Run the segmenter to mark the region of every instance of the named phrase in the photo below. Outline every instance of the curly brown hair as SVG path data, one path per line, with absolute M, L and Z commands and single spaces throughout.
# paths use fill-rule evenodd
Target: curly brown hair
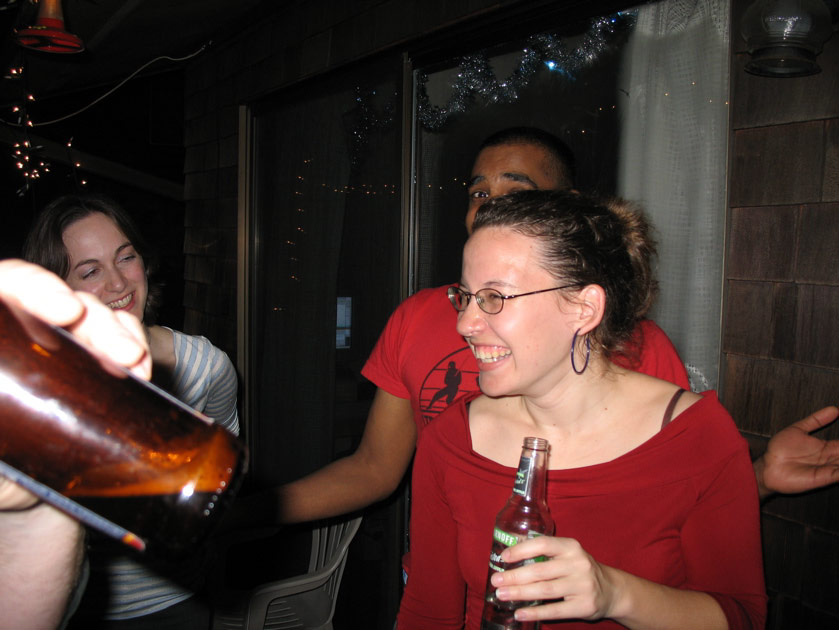
M 518 192 L 488 200 L 477 212 L 473 227 L 474 232 L 487 227 L 503 227 L 539 240 L 543 268 L 557 280 L 557 284 L 567 284 L 579 288 L 593 283 L 602 287 L 607 297 L 603 320 L 589 336 L 607 358 L 617 354 L 631 354 L 632 347 L 631 338 L 639 322 L 651 308 L 657 292 L 657 283 L 652 270 L 655 246 L 649 225 L 640 209 L 619 198 L 601 199 L 573 192 L 539 190 Z

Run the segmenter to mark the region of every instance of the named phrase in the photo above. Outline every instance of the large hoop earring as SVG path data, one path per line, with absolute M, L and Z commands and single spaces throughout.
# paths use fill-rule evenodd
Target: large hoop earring
M 589 363 L 591 347 L 590 346 L 590 339 L 588 335 L 585 335 L 586 355 L 585 364 L 581 370 L 577 370 L 575 363 L 575 353 L 577 336 L 579 332 L 579 328 L 574 334 L 570 353 L 571 357 L 572 368 L 576 374 L 580 375 L 584 373 Z

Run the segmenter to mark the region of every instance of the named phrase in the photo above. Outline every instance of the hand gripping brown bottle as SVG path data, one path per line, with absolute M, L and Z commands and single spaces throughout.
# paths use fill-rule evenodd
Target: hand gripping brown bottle
M 63 330 L 47 324 L 12 305 L 0 300 L 0 472 L 70 515 L 142 552 L 146 550 L 165 559 L 176 559 L 195 549 L 211 530 L 240 483 L 246 460 L 245 446 L 231 433 L 163 392 L 112 363 L 96 359 Z
M 541 438 L 525 437 L 520 460 L 511 496 L 497 516 L 494 528 L 487 581 L 485 601 L 481 623 L 481 630 L 530 630 L 538 627 L 538 622 L 520 622 L 515 620 L 514 613 L 516 609 L 539 602 L 501 601 L 495 595 L 495 588 L 490 581 L 493 574 L 540 560 L 531 559 L 516 563 L 506 563 L 500 560 L 500 555 L 506 548 L 524 540 L 540 535 L 551 535 L 555 529 L 546 501 L 548 441 Z

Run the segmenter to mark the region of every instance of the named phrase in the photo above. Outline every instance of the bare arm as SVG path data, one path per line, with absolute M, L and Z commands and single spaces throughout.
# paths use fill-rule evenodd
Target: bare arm
M 686 630 L 693 628 L 708 630 L 715 628 L 727 630 L 729 625 L 723 610 L 715 599 L 706 593 L 673 588 L 652 582 L 611 567 L 603 567 L 616 589 L 623 596 L 616 601 L 611 617 L 630 628 L 660 629 L 675 628 Z
M 0 509 L 0 607 L 3 611 L 0 621 L 0 630 L 18 630 L 22 628 L 56 628 L 61 621 L 71 594 L 76 584 L 83 555 L 83 528 L 73 519 L 45 504 L 36 502 L 34 497 L 6 479 L 0 478 L 0 505 L 27 505 L 18 509 Z
M 839 440 L 825 441 L 809 434 L 835 421 L 839 413 L 839 408 L 832 406 L 828 406 L 785 428 L 772 437 L 764 454 L 753 463 L 761 499 L 765 498 L 774 493 L 801 493 L 839 481 Z
M 338 460 L 303 478 L 280 487 L 239 499 L 234 505 L 235 512 L 225 524 L 225 529 L 247 525 L 255 526 L 300 522 L 344 514 L 367 506 L 390 495 L 401 481 L 410 462 L 416 445 L 416 428 L 410 401 L 392 395 L 379 388 L 370 409 L 361 443 L 353 454 Z

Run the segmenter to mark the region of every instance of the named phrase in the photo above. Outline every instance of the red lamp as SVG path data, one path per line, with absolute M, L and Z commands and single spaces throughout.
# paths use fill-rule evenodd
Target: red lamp
M 84 50 L 84 44 L 80 38 L 65 30 L 61 0 L 40 0 L 40 7 L 37 20 L 34 25 L 16 31 L 16 40 L 18 44 L 24 47 L 39 51 L 59 53 L 76 53 Z

